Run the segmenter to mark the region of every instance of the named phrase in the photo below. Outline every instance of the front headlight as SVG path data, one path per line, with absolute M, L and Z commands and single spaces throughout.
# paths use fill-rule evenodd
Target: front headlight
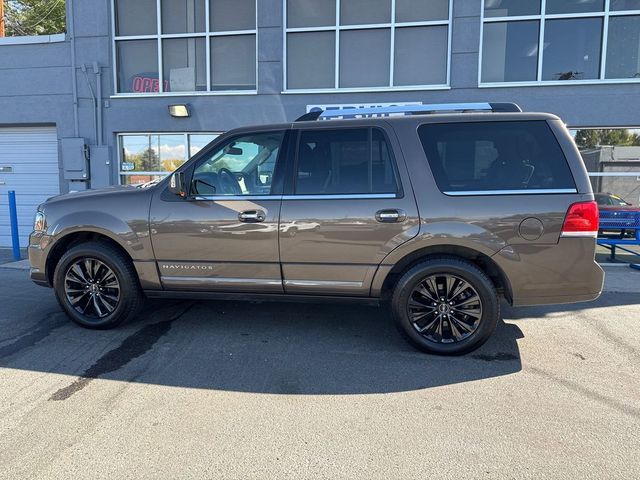
M 45 232 L 47 227 L 46 222 L 46 218 L 44 213 L 40 211 L 39 211 L 35 213 L 34 224 L 34 231 L 39 232 Z

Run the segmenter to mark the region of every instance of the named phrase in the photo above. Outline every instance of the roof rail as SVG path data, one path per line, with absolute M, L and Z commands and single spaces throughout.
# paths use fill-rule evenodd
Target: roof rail
M 432 104 L 405 105 L 363 108 L 351 108 L 323 110 L 315 110 L 299 117 L 296 121 L 311 121 L 321 119 L 327 119 L 340 117 L 347 118 L 359 116 L 399 114 L 410 115 L 431 114 L 449 112 L 521 112 L 521 108 L 515 103 L 506 102 L 494 103 L 485 102 L 483 103 L 454 103 Z

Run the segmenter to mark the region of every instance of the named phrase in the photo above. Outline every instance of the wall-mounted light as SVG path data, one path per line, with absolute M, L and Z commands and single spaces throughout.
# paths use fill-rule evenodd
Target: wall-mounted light
M 188 104 L 177 104 L 173 105 L 169 105 L 168 107 L 170 115 L 177 118 L 183 118 L 190 117 L 191 114 L 190 109 Z

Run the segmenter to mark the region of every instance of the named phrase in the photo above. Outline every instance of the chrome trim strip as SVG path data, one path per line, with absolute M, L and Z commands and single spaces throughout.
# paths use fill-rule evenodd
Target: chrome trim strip
M 577 189 L 530 189 L 528 190 L 496 190 L 474 191 L 445 191 L 444 194 L 451 196 L 477 196 L 500 195 L 519 195 L 542 194 L 566 194 L 577 193 Z
M 596 231 L 575 231 L 577 232 L 572 231 L 566 232 L 562 231 L 560 236 L 563 237 L 578 237 L 593 238 L 597 238 L 598 232 Z
M 202 201 L 231 201 L 235 200 L 240 201 L 257 201 L 274 200 L 278 201 L 282 199 L 282 195 L 199 195 L 195 196 L 191 196 L 191 200 Z
M 325 287 L 329 286 L 338 287 L 355 287 L 360 288 L 363 286 L 363 282 L 347 281 L 335 281 L 313 280 L 285 280 L 284 283 L 285 286 L 315 287 Z
M 319 194 L 305 195 L 302 194 L 286 195 L 281 196 L 283 200 L 327 200 L 334 199 L 338 200 L 359 199 L 386 199 L 397 198 L 397 194 L 391 193 L 387 194 L 329 194 L 323 195 Z
M 244 278 L 216 277 L 204 277 L 182 276 L 161 276 L 161 281 L 177 284 L 193 284 L 230 285 L 263 286 L 281 286 L 283 282 L 279 279 L 266 279 Z
M 277 201 L 282 200 L 326 200 L 373 199 L 385 199 L 398 198 L 397 194 L 392 193 L 386 194 L 315 194 L 307 195 L 303 194 L 283 195 L 202 195 L 192 196 L 191 199 L 197 201 L 258 201 L 273 200 Z

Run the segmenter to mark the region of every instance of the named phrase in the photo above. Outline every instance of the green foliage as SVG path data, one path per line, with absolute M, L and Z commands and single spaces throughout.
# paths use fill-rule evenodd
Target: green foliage
M 5 6 L 5 24 L 7 36 L 42 35 L 46 35 L 66 32 L 66 23 L 65 0 L 0 0 L 4 2 Z
M 577 131 L 575 138 L 576 143 L 579 148 L 586 149 L 604 145 L 609 146 L 640 146 L 640 135 L 629 131 L 628 129 L 582 129 Z
M 127 161 L 135 163 L 135 171 L 160 171 L 160 163 L 158 155 L 155 150 L 151 148 L 148 148 L 139 154 L 127 155 Z

